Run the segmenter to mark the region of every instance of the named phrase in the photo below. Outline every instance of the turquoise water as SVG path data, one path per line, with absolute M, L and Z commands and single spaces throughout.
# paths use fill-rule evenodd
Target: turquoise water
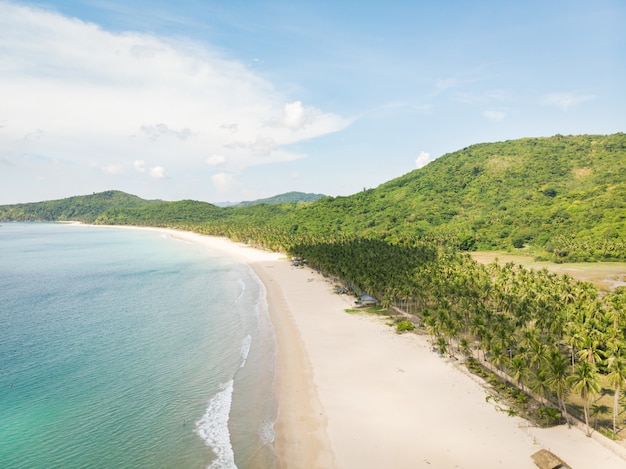
M 274 341 L 266 309 L 264 288 L 248 267 L 202 247 L 153 231 L 46 224 L 1 224 L 0 229 L 0 468 L 221 468 L 276 467 L 272 432 L 276 413 L 272 385 L 274 369 Z

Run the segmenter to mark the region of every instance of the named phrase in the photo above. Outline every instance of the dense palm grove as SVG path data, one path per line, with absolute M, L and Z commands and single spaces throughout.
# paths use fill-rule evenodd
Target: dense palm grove
M 404 312 L 431 334 L 434 347 L 441 353 L 466 355 L 471 366 L 484 363 L 523 392 L 569 420 L 572 413 L 586 421 L 589 430 L 592 421 L 605 426 L 609 435 L 619 435 L 622 391 L 626 380 L 626 287 L 602 294 L 594 286 L 542 270 L 528 270 L 512 264 L 479 265 L 463 252 L 469 250 L 522 249 L 538 257 L 559 262 L 609 260 L 626 260 L 626 133 L 603 136 L 559 136 L 475 145 L 437 159 L 426 167 L 349 197 L 326 197 L 314 202 L 220 208 L 207 203 L 187 200 L 178 202 L 148 201 L 115 191 L 54 201 L 0 207 L 0 220 L 16 221 L 73 220 L 95 223 L 170 227 L 229 238 L 306 259 L 309 265 L 336 279 L 357 293 L 366 292 L 381 300 L 384 307 Z M 613 418 L 598 419 L 599 409 L 609 401 Z

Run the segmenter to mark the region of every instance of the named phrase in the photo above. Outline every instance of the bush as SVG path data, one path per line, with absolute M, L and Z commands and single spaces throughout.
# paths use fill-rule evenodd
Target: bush
M 401 321 L 396 324 L 397 332 L 402 333 L 400 332 L 412 331 L 415 329 L 415 325 L 411 322 L 407 320 L 403 320 L 405 321 Z

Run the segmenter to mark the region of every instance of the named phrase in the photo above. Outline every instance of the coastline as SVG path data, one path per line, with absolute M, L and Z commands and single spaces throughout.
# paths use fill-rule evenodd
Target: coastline
M 148 228 L 222 252 L 249 264 L 266 288 L 269 311 L 277 342 L 278 368 L 276 379 L 279 412 L 275 427 L 275 447 L 281 468 L 352 468 L 478 467 L 535 468 L 531 455 L 542 448 L 552 451 L 576 469 L 603 467 L 608 469 L 624 467 L 625 461 L 594 439 L 585 437 L 582 431 L 564 426 L 547 429 L 534 428 L 521 418 L 509 416 L 486 398 L 487 394 L 480 381 L 462 370 L 454 361 L 443 359 L 431 352 L 427 338 L 413 334 L 398 335 L 380 318 L 367 315 L 345 313 L 353 302 L 346 296 L 333 293 L 333 285 L 310 268 L 295 268 L 280 254 L 261 251 L 220 238 L 167 229 Z

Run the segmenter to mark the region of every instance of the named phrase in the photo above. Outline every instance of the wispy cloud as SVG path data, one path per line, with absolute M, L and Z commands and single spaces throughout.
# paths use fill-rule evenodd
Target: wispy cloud
M 501 121 L 506 117 L 506 113 L 502 111 L 498 110 L 487 110 L 483 111 L 482 115 L 487 118 L 494 121 Z
M 163 179 L 167 178 L 167 174 L 164 168 L 160 166 L 155 166 L 148 171 L 148 175 L 152 178 L 157 179 Z
M 567 112 L 569 109 L 578 105 L 595 99 L 596 95 L 589 93 L 552 93 L 543 96 L 541 100 L 542 104 L 550 106 L 555 106 Z
M 442 92 L 459 86 L 460 80 L 457 78 L 451 77 L 436 80 L 435 85 L 437 92 Z
M 215 187 L 219 193 L 224 194 L 229 193 L 234 187 L 239 186 L 233 175 L 228 173 L 216 173 L 211 178 L 213 183 Z
M 161 179 L 168 177 L 164 167 L 178 167 L 210 170 L 212 166 L 224 167 L 234 173 L 252 165 L 291 160 L 304 156 L 285 149 L 286 145 L 342 130 L 350 124 L 350 119 L 306 105 L 301 101 L 286 98 L 267 81 L 252 73 L 245 65 L 222 56 L 214 50 L 190 41 L 129 32 L 117 33 L 104 30 L 96 25 L 35 8 L 0 2 L 0 97 L 3 125 L 0 140 L 5 159 L 13 160 L 25 153 L 46 155 L 51 158 L 61 158 L 86 168 L 96 166 L 111 175 L 127 173 Z M 213 180 L 224 188 L 228 180 L 224 175 Z M 150 170 L 144 161 L 151 161 Z

